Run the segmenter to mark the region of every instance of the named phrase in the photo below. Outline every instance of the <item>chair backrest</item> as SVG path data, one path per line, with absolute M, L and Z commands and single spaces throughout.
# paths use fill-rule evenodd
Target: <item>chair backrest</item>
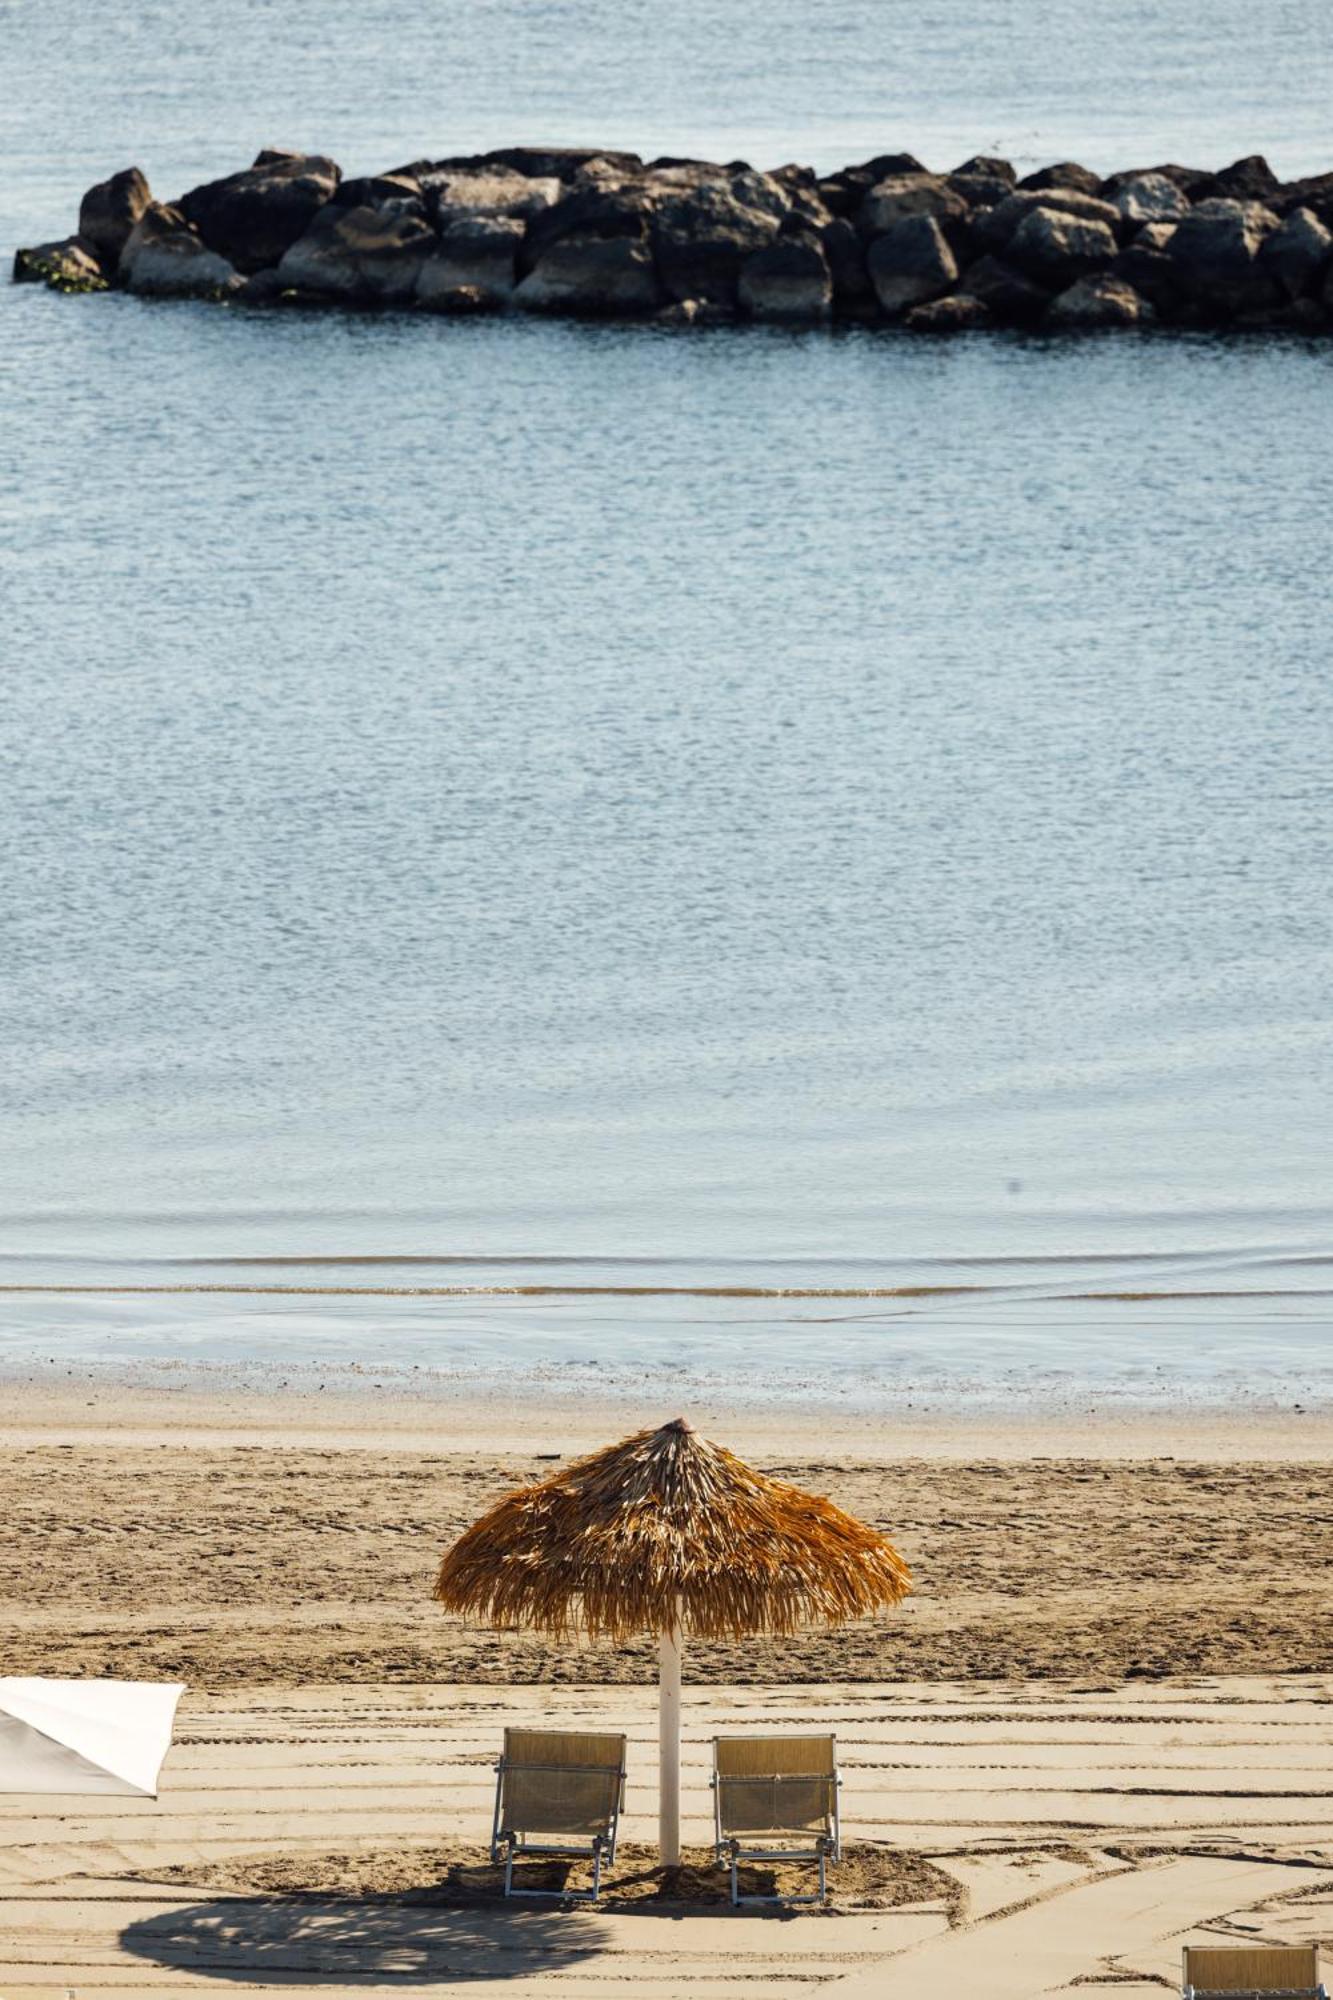
M 834 1736 L 777 1736 L 773 1737 L 720 1737 L 713 1740 L 718 1829 L 725 1835 L 832 1830 L 837 1806 L 836 1742 Z
M 1246 1947 L 1196 1946 L 1185 1947 L 1183 1957 L 1183 1984 L 1196 1995 L 1316 1994 L 1320 1984 L 1317 1946 Z
M 622 1734 L 597 1734 L 506 1728 L 501 1762 L 498 1822 L 501 1830 L 522 1834 L 553 1833 L 591 1836 L 610 1833 L 620 1808 L 625 1778 L 626 1737 Z

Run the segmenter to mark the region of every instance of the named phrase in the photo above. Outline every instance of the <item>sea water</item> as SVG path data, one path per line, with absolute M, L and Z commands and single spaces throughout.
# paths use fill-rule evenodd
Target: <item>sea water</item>
M 11 1292 L 3 1318 L 15 1353 L 52 1340 L 253 1353 L 361 1341 L 415 1356 L 708 1358 L 743 1334 L 809 1377 L 824 1352 L 884 1370 L 909 1335 L 932 1365 L 1092 1368 L 1091 1354 L 1204 1377 L 1319 1358 L 1329 1324 L 1333 689 L 1329 673 L 1333 344 L 1288 340 L 978 338 L 932 345 L 874 332 L 710 331 L 240 312 L 19 289 L 0 295 L 6 689 L 0 711 L 0 1283 L 79 1290 Z M 1107 166 L 1263 150 L 1285 172 L 1333 165 L 1328 27 L 1312 5 L 1266 14 L 1224 6 L 1202 39 L 1185 9 L 1015 10 L 570 9 L 513 2 L 495 9 L 189 7 L 87 18 L 58 3 L 10 7 L 2 247 L 69 229 L 84 185 L 134 159 L 167 195 L 283 141 L 330 149 L 354 171 L 510 138 L 583 140 L 822 165 L 907 145 L 943 167 L 975 148 Z

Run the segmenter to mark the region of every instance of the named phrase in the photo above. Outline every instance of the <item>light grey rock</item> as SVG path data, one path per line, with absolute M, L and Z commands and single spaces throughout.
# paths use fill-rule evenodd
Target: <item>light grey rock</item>
M 1053 300 L 1048 312 L 1047 324 L 1072 330 L 1124 327 L 1150 323 L 1156 316 L 1152 306 L 1123 279 L 1108 272 L 1080 279 Z
M 750 255 L 742 265 L 738 282 L 738 301 L 743 311 L 756 320 L 808 323 L 819 323 L 830 318 L 833 288 L 829 262 L 817 237 L 781 237 Z
M 889 176 L 872 187 L 862 201 L 857 219 L 862 235 L 868 240 L 881 236 L 897 222 L 911 216 L 924 215 L 940 219 L 963 218 L 968 212 L 968 202 L 940 176 L 922 172 Z
M 1105 222 L 1039 206 L 1027 215 L 1010 241 L 1008 254 L 1019 268 L 1041 283 L 1062 290 L 1086 273 L 1106 266 L 1116 255 L 1118 246 L 1115 235 Z
M 1333 256 L 1333 234 L 1310 209 L 1298 208 L 1287 215 L 1278 228 L 1265 238 L 1260 253 L 1260 262 L 1265 273 L 1272 277 L 1285 297 L 1294 300 L 1316 293 Z
M 145 177 L 137 167 L 130 167 L 91 187 L 83 197 L 80 208 L 78 234 L 107 272 L 114 272 L 129 235 L 152 201 L 151 190 Z
M 975 220 L 976 233 L 984 248 L 998 254 L 1005 252 L 1022 223 L 1038 208 L 1057 211 L 1104 224 L 1110 231 L 1117 232 L 1123 225 L 1119 210 L 1112 204 L 1077 190 L 1056 187 L 1048 190 L 1018 189 Z
M 416 287 L 417 302 L 426 309 L 441 311 L 478 310 L 483 304 L 498 308 L 510 302 L 516 281 L 516 258 L 524 237 L 524 223 L 517 217 L 490 213 L 452 222 L 441 233 L 438 245 L 428 254 L 422 264 Z
M 665 197 L 656 208 L 652 218 L 652 245 L 657 267 L 668 297 L 716 303 L 734 309 L 737 304 L 740 270 L 746 259 L 775 240 L 787 207 L 763 184 L 769 177 L 744 174 L 723 183 L 707 183 L 684 194 Z
M 240 289 L 244 281 L 227 259 L 207 247 L 186 223 L 179 209 L 154 202 L 146 209 L 126 240 L 118 265 L 119 279 L 130 291 L 144 296 L 213 299 L 229 296 Z
M 423 175 L 419 184 L 439 228 L 446 229 L 453 221 L 487 214 L 526 220 L 554 205 L 566 191 L 558 176 L 529 177 L 504 167 L 468 169 L 451 169 Z
M 1179 273 L 1182 291 L 1201 308 L 1226 316 L 1260 310 L 1276 301 L 1279 289 L 1261 262 L 1262 247 L 1278 226 L 1277 216 L 1257 202 L 1212 198 L 1200 202 L 1177 225 L 1167 250 Z
M 899 317 L 915 305 L 952 291 L 958 277 L 958 264 L 936 216 L 916 213 L 902 218 L 869 245 L 866 266 L 881 310 L 888 318 Z
M 622 237 L 563 237 L 550 247 L 514 291 L 514 304 L 523 310 L 593 316 L 634 315 L 653 312 L 664 302 L 650 250 L 643 241 Z
M 307 233 L 287 250 L 277 270 L 284 287 L 307 296 L 367 304 L 401 305 L 413 302 L 426 258 L 435 252 L 437 238 L 416 203 L 390 203 L 375 207 L 366 205 L 345 209 L 331 203 L 319 212 Z
M 1160 222 L 1175 223 L 1190 211 L 1190 202 L 1180 187 L 1164 175 L 1156 173 L 1144 173 L 1117 186 L 1113 199 L 1115 206 L 1126 223 L 1134 227 Z

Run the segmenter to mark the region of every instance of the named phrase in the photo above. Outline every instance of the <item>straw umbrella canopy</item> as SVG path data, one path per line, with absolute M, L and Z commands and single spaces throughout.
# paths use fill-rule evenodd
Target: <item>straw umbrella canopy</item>
M 668 1867 L 679 1862 L 680 1667 L 683 1638 L 736 1639 L 846 1622 L 898 1604 L 910 1589 L 909 1571 L 886 1537 L 819 1497 L 759 1473 L 679 1420 L 639 1433 L 501 1499 L 445 1553 L 433 1593 L 445 1608 L 503 1629 L 537 1629 L 560 1637 L 578 1633 L 620 1642 L 645 1631 L 658 1634 L 660 1650 L 661 1860 Z

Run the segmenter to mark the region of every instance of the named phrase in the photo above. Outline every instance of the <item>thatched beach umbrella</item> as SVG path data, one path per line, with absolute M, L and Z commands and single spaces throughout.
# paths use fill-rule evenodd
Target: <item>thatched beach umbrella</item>
M 680 1669 L 684 1634 L 712 1640 L 790 1633 L 804 1626 L 840 1624 L 898 1603 L 911 1587 L 907 1567 L 888 1539 L 821 1498 L 756 1472 L 679 1419 L 655 1431 L 643 1431 L 504 1498 L 470 1528 L 444 1555 L 433 1594 L 449 1609 L 505 1629 L 537 1629 L 559 1636 L 579 1632 L 620 1642 L 646 1630 L 658 1634 L 660 1649 L 660 1853 L 663 1866 L 679 1863 Z

